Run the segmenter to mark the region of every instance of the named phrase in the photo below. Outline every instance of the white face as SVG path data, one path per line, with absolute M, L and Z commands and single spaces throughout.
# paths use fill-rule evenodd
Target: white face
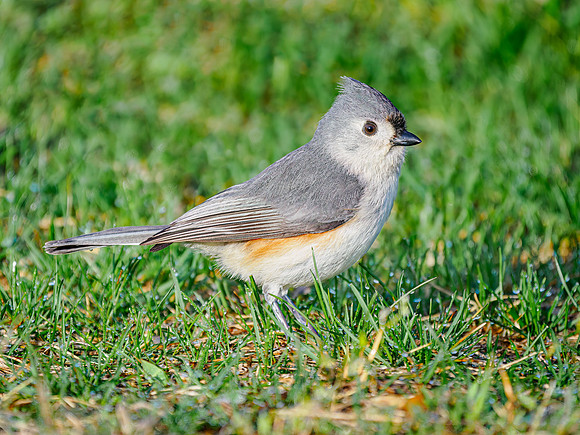
M 379 182 L 393 176 L 398 177 L 405 153 L 405 147 L 393 145 L 392 140 L 397 132 L 389 120 L 383 118 L 379 119 L 371 118 L 355 118 L 342 127 L 332 147 L 332 153 L 334 157 L 349 168 L 355 174 L 369 181 Z

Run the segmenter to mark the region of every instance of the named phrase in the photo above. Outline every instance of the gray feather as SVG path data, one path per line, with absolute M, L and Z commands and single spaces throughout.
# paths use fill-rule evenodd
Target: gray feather
M 328 231 L 348 221 L 356 212 L 363 190 L 360 181 L 333 160 L 314 140 L 282 158 L 248 181 L 225 190 L 192 209 L 173 222 L 165 229 L 147 240 L 143 244 L 183 242 L 208 242 L 243 241 L 261 238 L 281 238 Z
M 46 252 L 53 255 L 64 254 L 107 246 L 124 245 L 139 245 L 148 238 L 167 227 L 165 224 L 161 226 L 146 226 L 124 227 L 118 227 L 95 233 L 87 234 L 71 238 L 60 240 L 47 242 L 44 246 Z

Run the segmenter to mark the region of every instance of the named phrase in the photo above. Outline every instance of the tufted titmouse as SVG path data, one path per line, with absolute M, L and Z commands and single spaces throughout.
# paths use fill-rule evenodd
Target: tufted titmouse
M 226 189 L 190 210 L 168 225 L 130 227 L 120 227 L 67 239 L 47 242 L 43 248 L 50 254 L 63 254 L 111 245 L 153 245 L 150 251 L 158 251 L 176 242 L 182 242 L 197 251 L 214 259 L 220 268 L 232 277 L 248 280 L 252 277 L 262 288 L 264 296 L 280 323 L 289 331 L 289 326 L 278 304 L 279 299 L 285 300 L 297 321 L 317 335 L 316 331 L 294 306 L 287 294 L 290 287 L 312 285 L 315 260 L 319 278 L 325 281 L 350 267 L 367 252 L 389 216 L 396 196 L 399 176 L 407 147 L 422 141 L 407 130 L 404 116 L 382 93 L 367 85 L 351 78 L 341 77 L 340 92 L 332 106 L 320 121 L 311 141 L 282 158 L 246 182 Z

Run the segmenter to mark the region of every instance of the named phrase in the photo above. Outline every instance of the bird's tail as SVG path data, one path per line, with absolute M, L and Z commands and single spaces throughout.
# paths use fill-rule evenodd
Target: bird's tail
M 123 245 L 140 245 L 145 241 L 168 226 L 162 225 L 159 226 L 145 226 L 119 227 L 66 239 L 47 242 L 44 246 L 44 250 L 49 254 L 55 255 L 64 254 L 108 246 Z M 166 244 L 163 247 L 170 245 Z

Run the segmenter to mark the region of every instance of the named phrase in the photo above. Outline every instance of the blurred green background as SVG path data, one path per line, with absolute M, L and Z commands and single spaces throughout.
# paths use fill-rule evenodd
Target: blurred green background
M 66 215 L 66 204 L 59 193 L 70 188 L 70 211 L 81 226 L 92 219 L 98 229 L 107 224 L 148 223 L 170 220 L 191 204 L 193 194 L 209 195 L 231 184 L 241 182 L 310 138 L 316 123 L 330 105 L 336 93 L 335 83 L 340 75 L 350 75 L 383 91 L 407 115 L 409 128 L 424 139 L 424 145 L 412 151 L 403 175 L 396 216 L 396 237 L 415 234 L 423 241 L 452 238 L 462 229 L 471 232 L 499 222 L 495 235 L 532 236 L 527 244 L 533 247 L 546 238 L 556 242 L 578 229 L 579 115 L 578 99 L 580 6 L 572 2 L 406 2 L 396 3 L 338 2 L 231 3 L 131 1 L 117 2 L 2 1 L 1 68 L 0 72 L 3 182 L 12 199 L 3 194 L 3 209 L 27 218 L 22 228 L 12 228 L 4 234 L 25 236 L 36 228 L 40 217 Z M 170 208 L 166 217 L 159 211 L 162 205 Z M 3 240 L 5 248 L 19 241 Z M 111 222 L 100 222 L 105 211 Z
M 0 401 L 22 396 L 43 419 L 42 381 L 55 398 L 66 395 L 82 400 L 81 410 L 96 400 L 115 421 L 110 427 L 117 431 L 127 420 L 109 409 L 109 403 L 144 400 L 175 388 L 174 370 L 190 370 L 201 357 L 213 365 L 189 372 L 186 385 L 204 379 L 206 407 L 189 404 L 166 412 L 165 427 L 178 432 L 235 422 L 211 399 L 216 391 L 242 398 L 266 427 L 273 422 L 264 408 L 300 402 L 310 392 L 316 400 L 329 388 L 313 386 L 319 378 L 292 361 L 292 352 L 276 359 L 266 345 L 260 357 L 280 366 L 256 374 L 260 386 L 251 394 L 242 375 L 219 384 L 239 356 L 228 346 L 240 336 L 221 336 L 227 328 L 225 316 L 201 316 L 198 325 L 173 317 L 179 285 L 191 301 L 219 295 L 202 306 L 213 314 L 227 305 L 222 296 L 236 286 L 216 279 L 207 262 L 177 246 L 153 255 L 137 247 L 53 259 L 40 249 L 46 241 L 115 226 L 168 223 L 198 202 L 231 185 L 242 182 L 310 139 L 318 121 L 334 101 L 339 76 L 351 76 L 383 91 L 406 116 L 409 129 L 424 141 L 408 153 L 392 217 L 362 264 L 390 289 L 406 290 L 435 276 L 441 293 L 428 286 L 417 292 L 417 312 L 432 313 L 430 295 L 447 307 L 448 294 L 486 294 L 484 321 L 505 326 L 529 345 L 521 354 L 506 352 L 512 361 L 523 355 L 554 355 L 545 331 L 554 343 L 577 327 L 577 302 L 555 311 L 539 308 L 541 294 L 554 303 L 577 300 L 580 274 L 580 1 L 339 1 L 231 2 L 127 0 L 0 0 L 0 331 L 13 341 L 2 341 L 14 377 L 0 380 Z M 404 348 L 394 351 L 395 369 L 418 371 L 442 385 L 429 406 L 456 408 L 436 411 L 459 431 L 466 421 L 494 426 L 499 404 L 510 403 L 504 378 L 481 382 L 458 362 L 456 386 L 448 372 L 456 357 L 443 340 L 407 359 Z M 572 341 L 564 359 L 550 363 L 535 357 L 510 379 L 523 379 L 516 389 L 530 391 L 533 399 L 519 410 L 528 422 L 550 379 L 557 379 L 557 387 L 577 392 L 577 360 Z M 349 366 L 348 352 L 354 345 L 366 350 L 373 331 L 339 337 L 329 353 Z M 538 319 L 518 325 L 526 310 L 514 297 L 495 311 L 493 297 L 527 288 Z M 329 284 L 337 307 L 358 303 L 344 282 L 361 280 L 358 269 Z M 397 320 L 402 342 L 411 347 L 424 335 L 414 316 Z M 273 393 L 265 388 L 289 373 L 296 378 L 295 390 Z M 449 341 L 472 356 L 460 329 Z M 301 306 L 320 314 L 315 296 L 304 296 Z M 70 341 L 69 332 L 87 345 L 82 352 Z M 180 339 L 180 367 L 171 351 Z M 463 399 L 463 386 L 472 382 L 473 395 Z M 189 338 L 210 337 L 205 348 Z M 464 310 L 466 328 L 476 315 Z M 60 343 L 60 354 L 43 345 Z M 353 331 L 365 322 L 354 316 Z M 460 393 L 446 394 L 447 382 Z M 429 428 L 417 416 L 416 428 Z M 577 425 L 578 418 L 567 417 L 566 424 Z M 370 305 L 374 316 L 383 308 Z M 497 338 L 484 331 L 489 343 Z
M 2 258 L 10 247 L 19 258 L 27 257 L 52 235 L 47 232 L 52 217 L 73 217 L 54 230 L 57 237 L 118 225 L 170 222 L 195 203 L 197 194 L 206 197 L 230 185 L 244 181 L 281 156 L 309 140 L 317 122 L 336 97 L 336 82 L 342 74 L 354 77 L 384 92 L 407 117 L 409 129 L 423 139 L 423 144 L 411 151 L 404 169 L 395 211 L 379 240 L 386 253 L 400 252 L 401 239 L 420 254 L 430 251 L 425 262 L 437 269 L 447 258 L 463 277 L 451 277 L 456 285 L 465 284 L 466 272 L 485 255 L 515 257 L 547 262 L 555 250 L 578 268 L 577 245 L 580 215 L 580 140 L 579 125 L 580 5 L 576 2 L 528 1 L 285 2 L 30 1 L 4 0 L 0 5 L 0 126 L 2 194 Z

